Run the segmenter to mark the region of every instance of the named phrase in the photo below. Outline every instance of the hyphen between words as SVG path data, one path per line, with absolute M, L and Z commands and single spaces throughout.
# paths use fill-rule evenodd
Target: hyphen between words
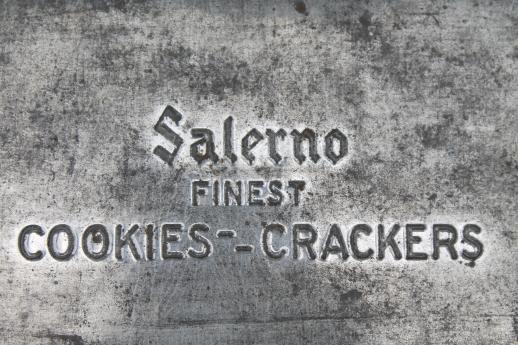
M 261 252 L 271 259 L 298 258 L 305 256 L 311 260 L 326 260 L 331 256 L 345 261 L 350 257 L 359 260 L 375 259 L 383 261 L 389 248 L 395 260 L 425 260 L 446 257 L 456 261 L 459 257 L 472 263 L 482 256 L 484 246 L 478 237 L 482 230 L 477 224 L 468 224 L 461 226 L 443 223 L 429 225 L 416 223 L 372 226 L 366 223 L 352 225 L 349 231 L 345 231 L 337 224 L 332 224 L 326 229 L 318 229 L 310 223 L 294 223 L 288 226 L 277 222 L 263 223 L 259 241 Z M 42 225 L 34 224 L 23 227 L 18 238 L 18 248 L 21 256 L 30 261 L 40 261 L 47 255 L 58 261 L 68 261 L 81 252 L 88 258 L 95 261 L 108 259 L 113 256 L 119 262 L 131 257 L 136 261 L 145 261 L 193 258 L 198 259 L 206 258 L 215 252 L 216 241 L 236 239 L 237 233 L 233 230 L 214 230 L 202 222 L 186 226 L 182 223 L 146 224 L 106 226 L 102 224 L 88 225 L 80 235 L 65 223 L 52 226 L 48 233 Z M 294 206 L 299 206 L 306 182 L 298 180 L 281 181 L 245 180 L 230 181 L 223 179 L 199 179 L 191 182 L 191 206 L 211 205 L 216 206 L 246 205 L 251 206 L 277 206 L 287 199 L 292 200 Z M 183 118 L 173 107 L 167 106 L 154 128 L 174 145 L 172 152 L 161 146 L 155 148 L 154 153 L 171 166 L 184 140 L 171 128 Z M 206 161 L 218 162 L 219 158 L 215 151 L 214 134 L 207 128 L 192 128 L 191 135 L 196 141 L 190 145 L 190 156 L 200 164 Z M 302 131 L 293 130 L 293 155 L 298 163 L 302 164 L 307 158 L 302 149 L 302 143 L 307 141 L 307 151 L 312 162 L 316 163 L 320 158 L 317 148 L 317 136 L 313 130 L 307 128 Z M 347 137 L 337 129 L 333 129 L 325 137 L 325 155 L 334 165 L 348 154 Z M 252 129 L 241 139 L 241 154 L 251 166 L 255 159 L 252 149 L 265 137 L 258 130 Z M 287 133 L 282 129 L 275 131 L 267 128 L 269 158 L 277 165 L 282 159 L 277 150 L 277 139 L 284 139 Z M 238 159 L 233 150 L 232 139 L 233 118 L 229 116 L 224 122 L 224 155 L 233 163 Z M 234 247 L 236 252 L 252 253 L 256 247 L 251 244 L 241 244 Z
M 309 223 L 294 223 L 289 226 L 279 223 L 263 223 L 258 241 L 262 254 L 271 259 L 301 258 L 305 256 L 309 260 L 334 258 L 345 261 L 351 257 L 357 260 L 375 259 L 380 261 L 385 259 L 388 248 L 394 260 L 404 259 L 408 261 L 447 258 L 454 261 L 461 257 L 472 265 L 483 253 L 483 245 L 478 236 L 483 231 L 477 224 L 467 224 L 460 226 L 449 224 L 434 224 L 430 225 L 415 223 L 371 226 L 365 223 L 352 225 L 347 231 L 337 224 L 332 224 L 324 229 L 319 229 Z M 233 230 L 214 230 L 206 223 L 196 223 L 186 226 L 182 223 L 165 223 L 160 225 L 152 224 L 143 225 L 135 224 L 128 226 L 121 224 L 106 226 L 102 224 L 93 224 L 85 227 L 81 235 L 68 224 L 56 224 L 47 232 L 42 225 L 33 224 L 23 227 L 18 238 L 18 248 L 22 256 L 29 261 L 39 261 L 48 253 L 55 261 L 69 261 L 81 251 L 86 258 L 96 261 L 114 259 L 123 262 L 126 258 L 135 261 L 198 259 L 206 258 L 216 252 L 221 255 L 222 248 L 217 246 L 221 241 L 236 241 L 237 233 Z M 235 246 L 235 251 L 251 254 L 256 246 L 252 244 Z

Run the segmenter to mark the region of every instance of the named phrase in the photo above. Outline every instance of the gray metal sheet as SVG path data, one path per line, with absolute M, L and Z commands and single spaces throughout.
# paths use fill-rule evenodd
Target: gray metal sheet
M 517 214 L 518 170 L 517 108 L 518 10 L 514 1 L 305 1 L 0 1 L 0 343 L 10 344 L 518 344 Z M 225 205 L 225 181 L 233 188 L 242 183 L 242 205 Z M 317 140 L 312 157 L 303 139 L 300 154 L 295 146 L 301 132 L 310 137 L 314 131 Z M 385 252 L 379 245 L 396 224 L 401 227 Z M 132 232 L 136 232 L 125 242 L 116 238 Z M 68 227 L 74 241 L 65 240 Z

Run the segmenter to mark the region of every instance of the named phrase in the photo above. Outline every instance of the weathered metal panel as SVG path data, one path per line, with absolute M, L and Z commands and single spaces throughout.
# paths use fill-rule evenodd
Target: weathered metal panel
M 0 334 L 1 344 L 518 344 L 518 229 L 518 120 L 517 113 L 518 9 L 514 1 L 231 1 L 0 1 Z M 234 199 L 241 182 L 241 206 Z

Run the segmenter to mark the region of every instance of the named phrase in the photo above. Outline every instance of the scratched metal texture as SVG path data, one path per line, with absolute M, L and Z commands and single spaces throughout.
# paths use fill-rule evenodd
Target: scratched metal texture
M 518 228 L 518 118 L 517 113 L 518 5 L 511 1 L 307 1 L 303 4 L 286 1 L 4 1 L 0 1 L 0 344 L 440 344 L 516 344 L 518 335 Z M 309 221 L 323 234 L 332 221 L 346 226 L 355 222 L 412 221 L 475 221 L 483 226 L 484 256 L 472 267 L 456 260 L 413 262 L 270 260 L 257 250 L 261 220 L 287 223 Z M 47 257 L 36 263 L 22 259 L 15 244 L 22 225 L 68 223 L 76 230 L 92 224 L 206 221 L 212 229 L 235 228 L 240 241 L 256 245 L 254 254 L 233 254 L 231 246 L 214 241 L 215 254 L 203 260 L 139 262 L 89 261 L 82 255 L 62 264 Z M 169 103 L 184 113 L 183 129 L 207 126 L 220 136 L 222 120 L 232 114 L 239 128 L 300 128 L 301 124 L 324 132 L 339 125 L 349 136 L 351 147 L 348 159 L 334 167 L 324 163 L 274 167 L 270 164 L 197 166 L 184 157 L 172 169 L 151 153 L 160 138 L 152 129 L 162 108 Z M 190 207 L 189 182 L 195 176 L 237 178 L 303 178 L 311 184 L 300 208 Z

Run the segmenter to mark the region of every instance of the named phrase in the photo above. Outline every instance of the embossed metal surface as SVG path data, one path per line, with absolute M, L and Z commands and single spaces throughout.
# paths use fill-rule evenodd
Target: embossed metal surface
M 518 118 L 517 114 L 518 6 L 514 1 L 230 1 L 0 1 L 0 344 L 33 344 L 511 344 L 518 344 L 518 197 Z

